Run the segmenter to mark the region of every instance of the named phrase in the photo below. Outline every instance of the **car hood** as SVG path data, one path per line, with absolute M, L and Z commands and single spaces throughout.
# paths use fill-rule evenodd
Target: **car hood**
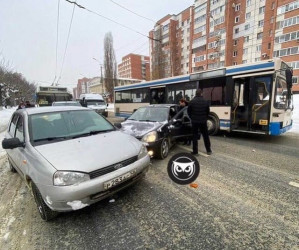
M 131 121 L 126 121 L 120 124 L 122 125 L 121 130 L 122 131 L 137 138 L 140 138 L 146 134 L 152 131 L 156 130 L 166 123 L 160 122 L 147 122 L 137 121 L 133 121 L 129 120 Z
M 116 163 L 138 155 L 142 144 L 133 137 L 119 131 L 111 132 L 83 137 L 75 139 L 63 141 L 36 146 L 35 149 L 51 164 L 58 170 L 68 170 L 75 171 L 90 172 Z

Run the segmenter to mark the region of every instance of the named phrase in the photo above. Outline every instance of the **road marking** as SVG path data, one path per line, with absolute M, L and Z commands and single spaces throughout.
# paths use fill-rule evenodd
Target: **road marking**
M 179 147 L 184 149 L 188 151 L 193 150 L 187 147 L 185 147 L 181 145 L 176 145 Z M 205 157 L 209 157 L 209 155 L 199 152 L 198 154 Z
M 299 183 L 297 183 L 292 181 L 288 183 L 290 184 L 289 185 L 296 187 L 298 187 L 299 189 Z

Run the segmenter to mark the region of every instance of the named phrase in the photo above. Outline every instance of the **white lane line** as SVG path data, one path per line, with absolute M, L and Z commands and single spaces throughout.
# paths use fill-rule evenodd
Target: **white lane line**
M 192 151 L 192 149 L 187 147 L 185 147 L 181 145 L 177 145 L 177 146 L 190 152 Z M 208 157 L 210 156 L 201 152 L 199 152 L 199 155 L 206 157 Z
M 289 185 L 296 187 L 298 187 L 299 189 L 299 183 L 297 183 L 292 181 L 288 183 L 290 184 Z

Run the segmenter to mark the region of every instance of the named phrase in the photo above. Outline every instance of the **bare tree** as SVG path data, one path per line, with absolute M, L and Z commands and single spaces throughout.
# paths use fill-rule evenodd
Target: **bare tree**
M 33 101 L 36 87 L 34 83 L 29 83 L 21 74 L 13 71 L 10 66 L 8 62 L 1 58 L 0 67 L 0 106 L 5 105 L 15 105 L 18 101 L 24 100 Z
M 113 37 L 111 32 L 105 34 L 104 41 L 104 68 L 105 80 L 104 84 L 107 91 L 110 96 L 111 101 L 113 102 L 114 96 L 114 86 L 117 86 L 117 66 L 114 49 L 113 46 Z

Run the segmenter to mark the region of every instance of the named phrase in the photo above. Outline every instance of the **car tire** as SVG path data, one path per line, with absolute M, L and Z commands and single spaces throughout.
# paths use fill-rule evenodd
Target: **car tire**
M 214 116 L 209 116 L 207 120 L 207 124 L 208 130 L 209 135 L 216 135 L 219 131 L 219 124 L 218 119 Z
M 57 217 L 58 213 L 58 212 L 51 210 L 44 201 L 41 194 L 38 189 L 34 183 L 31 183 L 32 192 L 36 203 L 37 205 L 38 210 L 41 217 L 44 221 L 48 221 Z
M 157 158 L 161 159 L 165 159 L 168 155 L 169 151 L 169 142 L 167 138 L 164 138 L 161 143 L 157 153 Z
M 10 160 L 8 160 L 9 164 L 10 171 L 13 173 L 16 173 L 17 172 L 15 168 L 13 166 Z

